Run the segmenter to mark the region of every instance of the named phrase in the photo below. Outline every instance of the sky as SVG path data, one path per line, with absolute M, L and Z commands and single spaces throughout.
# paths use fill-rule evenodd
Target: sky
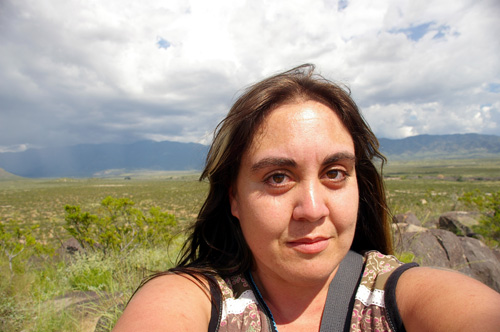
M 0 0 L 0 152 L 14 152 L 26 149 L 92 143 L 127 143 L 144 140 L 210 143 L 215 127 L 245 88 L 261 79 L 304 63 L 315 63 L 318 72 L 329 79 L 347 85 L 368 123 L 378 137 L 399 138 L 423 134 L 475 133 L 500 135 L 500 2 L 496 0 L 376 0 L 313 1 L 309 0 L 146 0 Z

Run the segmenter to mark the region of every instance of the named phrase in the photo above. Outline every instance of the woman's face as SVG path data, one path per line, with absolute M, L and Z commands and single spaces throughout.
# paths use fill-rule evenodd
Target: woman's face
M 248 151 L 243 155 L 235 186 L 230 190 L 231 213 L 239 219 L 244 236 L 252 252 L 255 262 L 255 274 L 260 278 L 267 276 L 300 283 L 322 280 L 330 276 L 350 248 L 354 236 L 358 207 L 358 189 L 355 171 L 355 155 L 354 144 L 350 134 L 333 111 L 323 104 L 313 101 L 282 105 L 270 113 L 257 131 Z

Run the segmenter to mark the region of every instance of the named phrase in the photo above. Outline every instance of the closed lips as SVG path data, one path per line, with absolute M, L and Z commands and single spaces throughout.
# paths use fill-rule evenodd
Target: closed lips
M 328 238 L 322 237 L 317 237 L 315 238 L 303 238 L 295 240 L 288 242 L 288 245 L 299 252 L 312 254 L 314 253 L 318 253 L 326 249 L 329 243 Z

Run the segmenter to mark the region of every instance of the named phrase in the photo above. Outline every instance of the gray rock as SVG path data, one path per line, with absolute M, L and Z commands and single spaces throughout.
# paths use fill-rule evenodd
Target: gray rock
M 57 254 L 64 257 L 68 255 L 72 255 L 76 253 L 81 253 L 85 252 L 85 250 L 75 238 L 72 237 L 61 243 L 61 245 L 56 252 Z
M 499 248 L 495 248 L 494 250 L 493 248 L 493 252 L 497 259 L 500 261 L 500 250 Z
M 402 223 L 398 223 L 396 224 L 392 224 L 392 227 L 395 234 L 399 234 L 405 232 L 416 232 L 414 233 L 422 232 L 427 230 L 427 228 L 420 226 L 419 226 L 412 224 Z
M 439 228 L 439 222 L 438 218 L 433 218 L 428 220 L 424 222 L 425 227 L 430 228 Z
M 472 226 L 477 225 L 479 218 L 479 214 L 470 213 L 470 212 L 457 211 L 453 211 L 442 214 L 439 219 L 439 228 L 451 231 L 452 232 L 457 235 L 469 236 L 473 236 L 475 235 L 472 229 Z
M 442 229 L 428 229 L 421 227 L 405 224 L 394 224 L 395 232 L 395 246 L 397 253 L 410 252 L 414 254 L 418 263 L 423 266 L 435 267 L 452 269 L 474 278 L 484 283 L 500 293 L 500 261 L 498 257 L 499 252 L 491 249 L 478 239 L 468 237 L 458 236 L 450 231 Z
M 449 231 L 437 229 L 425 229 L 424 231 L 412 232 L 403 232 L 397 245 L 397 250 L 401 252 L 411 252 L 416 256 L 419 263 L 424 266 L 429 266 L 453 269 L 461 272 L 472 277 L 473 274 L 468 265 L 463 247 L 457 236 Z
M 459 237 L 459 240 L 462 244 L 466 257 L 467 262 L 474 278 L 484 283 L 499 292 L 500 292 L 500 262 L 495 253 L 482 242 L 473 238 L 463 237 Z
M 419 263 L 425 266 L 450 267 L 448 256 L 430 230 L 426 229 L 424 231 L 412 232 L 402 232 L 397 238 L 395 242 L 397 252 L 412 252 L 417 258 Z
M 448 267 L 454 270 L 459 271 L 469 276 L 473 277 L 473 274 L 468 264 L 465 252 L 459 237 L 452 233 L 452 232 L 440 229 L 432 229 L 430 231 L 436 239 L 439 244 L 442 248 L 446 255 L 448 262 Z
M 400 214 L 393 216 L 393 223 L 400 223 L 411 224 L 419 226 L 422 226 L 422 224 L 420 220 L 412 213 L 411 212 L 409 213 Z

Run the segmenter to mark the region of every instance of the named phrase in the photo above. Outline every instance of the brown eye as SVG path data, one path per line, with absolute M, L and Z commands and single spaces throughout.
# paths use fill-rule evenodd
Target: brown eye
M 345 176 L 344 172 L 337 170 L 331 170 L 326 173 L 326 175 L 327 177 L 332 180 L 342 180 Z
M 284 182 L 285 180 L 285 175 L 283 174 L 275 174 L 271 176 L 271 178 L 272 182 L 276 184 L 280 184 Z
M 283 173 L 275 173 L 270 175 L 266 178 L 264 182 L 269 185 L 273 187 L 280 187 L 286 185 L 290 180 L 290 179 L 287 174 Z

